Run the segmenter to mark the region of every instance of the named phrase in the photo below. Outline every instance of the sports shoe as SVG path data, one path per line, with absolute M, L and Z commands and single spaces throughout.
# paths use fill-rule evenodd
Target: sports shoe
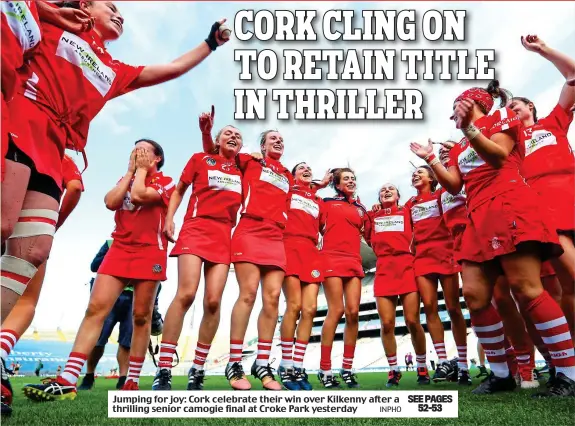
M 327 389 L 336 388 L 340 388 L 340 384 L 338 380 L 332 375 L 326 375 L 322 370 L 318 371 L 318 379 L 323 386 Z
M 472 385 L 472 380 L 469 374 L 469 370 L 459 370 L 458 375 L 458 379 L 457 381 L 459 385 L 466 386 Z
M 152 386 L 152 390 L 159 391 L 171 391 L 171 382 L 172 376 L 170 370 L 166 368 L 160 368 L 157 372 Z
M 432 380 L 435 382 L 441 382 L 449 380 L 453 375 L 454 371 L 453 367 L 450 362 L 445 361 L 438 366 L 434 373 Z
M 237 362 L 227 365 L 225 371 L 225 375 L 231 386 L 234 390 L 251 390 L 251 385 L 245 375 L 242 364 Z
M 269 390 L 282 390 L 282 387 L 280 383 L 276 381 L 273 372 L 273 370 L 270 364 L 265 365 L 258 365 L 255 361 L 251 368 L 251 375 L 261 380 L 264 389 Z
M 121 390 L 126 391 L 139 391 L 139 385 L 133 380 L 127 380 Z
M 447 381 L 452 382 L 459 382 L 459 372 L 458 359 L 457 357 L 449 361 L 452 373 L 448 375 L 447 380 Z
M 308 375 L 305 370 L 306 369 L 300 368 L 294 368 L 294 374 L 297 382 L 301 390 L 312 390 L 313 388 L 308 379 Z
M 94 387 L 95 383 L 95 378 L 93 373 L 88 373 L 90 374 L 87 374 L 83 377 L 81 385 L 78 388 L 78 390 L 82 390 L 82 391 L 86 390 L 90 390 Z
M 497 377 L 492 373 L 485 379 L 482 382 L 479 386 L 472 391 L 472 393 L 477 395 L 486 394 L 490 394 L 498 392 L 511 391 L 515 389 L 517 385 L 513 376 L 510 374 L 505 378 L 501 378 Z
M 13 391 L 8 377 L 7 370 L 5 366 L 5 361 L 6 360 L 2 359 L 1 368 L 1 389 L 0 393 L 1 397 L 1 415 L 10 415 L 12 412 L 12 407 Z
M 127 378 L 126 376 L 120 376 L 116 385 L 116 389 L 119 390 L 121 390 L 125 383 Z
M 417 384 L 420 385 L 429 385 L 431 381 L 430 378 L 428 371 L 426 367 L 418 367 L 417 370 Z
M 298 382 L 297 382 L 293 368 L 289 368 L 287 369 L 280 365 L 278 369 L 278 373 L 280 380 L 281 384 L 288 390 L 301 390 Z
M 489 372 L 487 370 L 485 366 L 480 365 L 478 368 L 479 370 L 479 374 L 474 377 L 476 378 L 485 377 L 489 376 Z
M 399 382 L 402 376 L 401 372 L 399 371 L 390 370 L 388 374 L 388 380 L 386 386 L 386 387 L 390 388 L 394 386 L 399 386 Z
M 199 370 L 192 367 L 188 373 L 188 379 L 187 390 L 203 390 L 203 384 L 205 376 L 204 370 Z
M 77 394 L 76 386 L 71 384 L 60 377 L 56 378 L 45 379 L 41 384 L 29 384 L 24 386 L 23 391 L 25 396 L 30 400 L 38 402 L 64 400 L 68 399 L 73 400 L 76 398 Z
M 519 386 L 523 389 L 531 389 L 539 387 L 539 382 L 534 378 L 533 369 L 529 364 L 525 365 L 524 364 L 520 364 L 518 369 L 518 373 L 516 377 L 519 379 Z
M 357 381 L 356 375 L 350 370 L 341 370 L 340 375 L 341 378 L 347 386 L 349 388 L 359 388 L 360 386 L 358 382 Z
M 540 392 L 533 395 L 534 398 L 564 397 L 575 397 L 575 381 L 569 378 L 562 373 L 558 373 L 553 380 L 553 381 L 546 391 Z
M 545 387 L 549 388 L 552 387 L 554 381 L 556 377 L 556 371 L 555 367 L 551 367 L 548 369 L 549 377 Z

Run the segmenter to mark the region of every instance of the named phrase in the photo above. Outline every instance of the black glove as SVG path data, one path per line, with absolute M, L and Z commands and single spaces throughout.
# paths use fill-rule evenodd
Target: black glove
M 212 26 L 210 32 L 208 36 L 205 40 L 209 47 L 210 47 L 211 51 L 215 51 L 218 46 L 218 41 L 217 43 L 216 35 L 219 30 L 220 24 L 219 22 L 215 22 Z

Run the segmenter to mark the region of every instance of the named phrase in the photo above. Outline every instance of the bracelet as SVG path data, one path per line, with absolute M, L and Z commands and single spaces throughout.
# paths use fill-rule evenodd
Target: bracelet
M 432 160 L 427 164 L 431 167 L 432 167 L 437 164 L 440 163 L 440 160 L 436 158 L 432 158 L 434 159 Z
M 468 140 L 472 140 L 480 134 L 481 134 L 481 132 L 474 124 L 470 124 L 469 126 L 464 129 L 463 130 L 464 135 L 466 136 Z

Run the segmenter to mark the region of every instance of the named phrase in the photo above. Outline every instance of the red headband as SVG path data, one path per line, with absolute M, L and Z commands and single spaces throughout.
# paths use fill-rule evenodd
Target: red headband
M 491 110 L 494 104 L 494 101 L 491 95 L 484 89 L 475 87 L 467 90 L 457 97 L 455 103 L 464 99 L 470 99 L 474 101 L 480 105 L 485 111 L 488 114 Z

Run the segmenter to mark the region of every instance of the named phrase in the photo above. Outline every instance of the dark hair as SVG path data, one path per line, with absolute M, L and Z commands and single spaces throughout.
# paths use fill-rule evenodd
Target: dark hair
M 136 145 L 141 142 L 146 142 L 150 144 L 154 147 L 154 154 L 162 159 L 158 162 L 157 167 L 158 171 L 162 168 L 165 162 L 165 158 L 164 151 L 160 144 L 153 140 L 145 138 L 138 140 L 135 142 L 135 146 Z
M 297 163 L 293 168 L 291 173 L 292 173 L 293 176 L 295 176 L 295 172 L 296 172 L 298 166 L 302 164 L 308 164 L 304 161 Z
M 537 111 L 535 106 L 533 102 L 527 98 L 523 97 L 515 97 L 511 98 L 511 101 L 520 101 L 526 104 L 527 105 L 532 104 L 533 106 L 533 116 L 534 122 L 537 122 L 538 121 L 537 116 Z
M 493 99 L 500 99 L 500 103 L 499 108 L 504 107 L 507 103 L 508 99 L 512 97 L 512 93 L 505 89 L 500 87 L 498 80 L 493 80 L 489 82 L 489 83 L 486 89 L 487 93 L 491 95 Z M 483 110 L 484 114 L 487 114 L 491 111 L 484 111 Z
M 333 188 L 337 190 L 337 186 L 341 181 L 342 175 L 344 172 L 348 172 L 353 174 L 355 178 L 355 173 L 352 169 L 348 167 L 343 167 L 345 168 L 336 168 L 331 170 L 331 173 L 333 173 L 333 178 L 331 184 Z
M 260 151 L 261 151 L 263 155 L 265 155 L 263 151 L 262 150 L 263 147 L 268 134 L 272 132 L 277 132 L 279 131 L 275 129 L 271 129 L 265 131 L 260 134 Z
M 419 166 L 418 169 L 422 168 L 426 170 L 427 170 L 428 174 L 432 181 L 431 182 L 431 188 L 432 192 L 435 191 L 438 185 L 438 181 L 431 167 L 427 165 L 421 165 L 423 166 Z
M 399 206 L 399 201 L 401 197 L 401 196 L 400 192 L 397 186 L 393 184 L 390 184 L 396 189 L 397 195 L 398 193 L 398 198 L 397 203 Z M 384 187 L 380 188 L 378 195 L 378 200 L 381 205 L 382 203 L 380 196 L 381 198 L 381 189 Z

